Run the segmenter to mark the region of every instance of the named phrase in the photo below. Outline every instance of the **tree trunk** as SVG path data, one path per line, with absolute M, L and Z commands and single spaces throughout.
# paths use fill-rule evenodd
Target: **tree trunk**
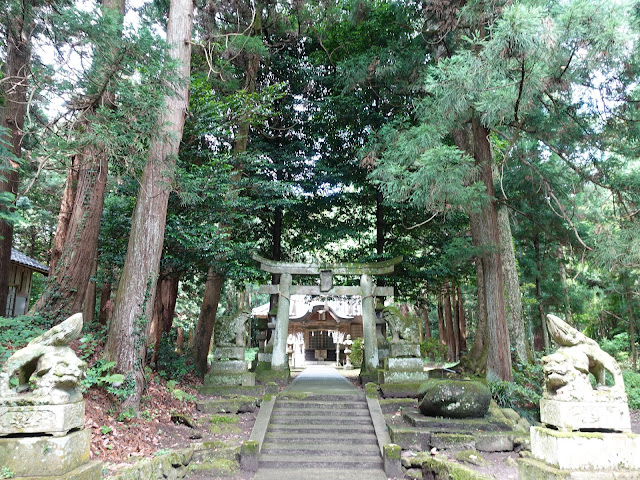
M 466 330 L 466 319 L 463 302 L 461 288 L 458 284 L 457 289 L 457 300 L 458 320 L 458 324 L 460 339 L 460 352 L 467 350 Z
M 423 307 L 422 313 L 424 326 L 424 338 L 427 339 L 433 338 L 432 337 L 429 320 L 429 309 L 427 304 L 426 303 Z
M 101 145 L 97 142 L 83 148 L 79 154 L 73 156 L 66 183 L 58 218 L 58 224 L 52 254 L 50 278 L 45 291 L 33 309 L 36 313 L 52 319 L 56 324 L 62 321 L 70 315 L 80 311 L 91 274 L 91 266 L 97 254 L 99 231 L 104 202 L 108 172 L 108 160 Z M 118 15 L 121 23 L 125 12 L 124 0 L 102 0 L 102 10 Z M 113 93 L 107 88 L 102 96 L 100 103 L 109 109 L 114 105 Z M 89 130 L 92 126 L 85 123 L 80 127 Z M 114 47 L 112 56 L 117 57 L 119 51 Z M 105 65 L 94 65 L 93 69 L 99 69 Z M 110 60 L 115 62 L 116 58 Z
M 635 328 L 634 321 L 632 297 L 633 293 L 630 287 L 626 292 L 628 312 L 629 330 L 629 334 L 631 353 L 632 367 L 634 372 L 637 371 L 637 355 L 635 333 Z
M 474 157 L 489 199 L 482 208 L 480 213 L 477 232 L 480 238 L 478 243 L 486 249 L 482 255 L 485 295 L 487 314 L 487 379 L 492 380 L 500 380 L 511 381 L 512 375 L 509 335 L 506 318 L 501 256 L 497 248 L 500 244 L 496 207 L 495 203 L 492 170 L 492 157 L 491 148 L 488 138 L 489 132 L 481 123 L 479 117 L 475 116 L 472 121 L 474 148 Z
M 93 262 L 96 257 L 100 223 L 103 208 L 108 169 L 106 157 L 100 152 L 95 151 L 79 166 L 77 189 L 72 214 L 69 220 L 68 229 L 61 255 L 50 278 L 46 289 L 33 309 L 36 313 L 52 319 L 55 324 L 59 323 L 69 316 L 82 310 L 85 293 L 91 276 Z
M 443 296 L 441 290 L 437 295 L 437 302 L 438 324 L 439 340 L 442 345 L 447 345 L 447 338 L 444 317 Z
M 541 328 L 543 339 L 543 343 L 545 351 L 549 350 L 551 345 L 546 320 L 543 303 L 541 284 L 541 279 L 543 267 L 540 246 L 540 240 L 538 235 L 536 234 L 533 239 L 535 255 L 536 255 L 537 274 L 535 279 L 536 293 L 536 297 L 538 305 L 538 311 L 541 324 Z
M 443 290 L 445 329 L 446 340 L 448 348 L 449 361 L 456 361 L 457 355 L 455 337 L 455 329 L 453 323 L 451 305 L 451 299 L 447 281 L 445 283 Z
M 89 324 L 93 323 L 95 315 L 96 299 L 97 288 L 96 287 L 97 262 L 97 258 L 94 258 L 93 264 L 91 272 L 91 277 L 86 290 L 83 306 L 83 321 L 85 324 Z
M 108 359 L 116 362 L 116 371 L 124 374 L 135 381 L 134 394 L 125 401 L 123 406 L 138 409 L 144 386 L 144 370 L 149 322 L 153 312 L 155 288 L 162 250 L 169 196 L 173 180 L 177 156 L 188 105 L 191 45 L 194 4 L 192 0 L 171 0 L 167 30 L 167 42 L 170 46 L 170 55 L 178 62 L 178 72 L 183 81 L 175 86 L 175 95 L 167 96 L 165 110 L 159 115 L 158 124 L 166 127 L 166 131 L 152 139 L 147 160 L 142 176 L 132 220 L 131 231 L 124 265 L 119 282 L 107 346 Z
M 101 294 L 99 316 L 98 323 L 103 326 L 107 325 L 110 316 L 109 311 L 108 305 L 110 304 L 111 294 L 112 285 L 110 281 L 104 280 L 101 289 Z
M 27 0 L 20 4 L 21 8 L 16 7 L 17 12 L 4 12 L 8 19 L 8 24 L 3 26 L 6 34 L 4 76 L 0 85 L 4 102 L 0 115 L 0 140 L 16 158 L 4 156 L 0 159 L 0 195 L 9 194 L 12 204 L 18 192 L 19 174 L 19 165 L 18 160 L 22 154 L 21 150 L 27 102 L 27 92 L 30 74 L 31 46 L 31 38 L 34 27 L 33 16 L 33 5 Z M 13 224 L 0 219 L 0 317 L 5 315 L 7 303 L 13 234 Z M 3 210 L 12 208 L 0 206 L 0 215 L 7 212 Z
M 516 262 L 507 207 L 499 206 L 497 212 L 498 224 L 500 239 L 500 248 L 502 256 L 502 268 L 504 279 L 504 287 L 509 334 L 511 347 L 516 353 L 518 361 L 522 364 L 531 363 L 532 358 L 527 348 L 524 320 L 522 310 L 522 303 Z
M 486 339 L 487 333 L 486 329 L 487 323 L 487 319 L 483 265 L 481 258 L 475 258 L 476 271 L 477 305 L 477 322 L 474 342 L 469 356 L 477 363 L 484 355 L 486 348 Z M 474 237 L 473 231 L 477 229 L 478 219 L 478 214 L 470 214 L 470 227 L 472 234 L 472 238 L 477 239 L 477 233 Z M 476 246 L 476 240 L 473 240 L 474 246 Z
M 79 168 L 78 169 L 79 155 L 72 155 L 71 164 L 67 172 L 65 187 L 62 197 L 58 217 L 58 221 L 55 233 L 54 240 L 49 265 L 51 273 L 54 271 L 62 254 L 63 249 L 67 236 L 68 229 L 75 202 Z
M 172 327 L 179 285 L 179 276 L 170 272 L 160 277 L 157 283 L 152 322 L 152 328 L 154 343 L 154 351 L 151 362 L 157 369 L 158 353 L 161 339 L 163 334 L 169 333 Z
M 451 304 L 453 312 L 453 329 L 455 348 L 456 355 L 455 356 L 456 360 L 460 358 L 461 347 L 460 324 L 459 310 L 458 308 L 457 291 L 456 286 L 452 283 L 450 288 Z
M 209 267 L 201 309 L 197 322 L 195 330 L 193 348 L 193 355 L 198 373 L 203 377 L 207 371 L 207 361 L 219 303 L 224 281 L 223 277 L 217 274 L 213 267 Z

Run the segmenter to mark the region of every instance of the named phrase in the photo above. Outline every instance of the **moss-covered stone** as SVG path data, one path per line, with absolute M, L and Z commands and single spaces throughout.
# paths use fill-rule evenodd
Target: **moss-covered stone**
M 383 446 L 384 450 L 384 454 L 386 458 L 400 460 L 401 453 L 401 449 L 402 450 L 400 446 L 396 444 L 387 444 Z
M 411 383 L 406 383 L 384 384 L 380 385 L 380 390 L 383 398 L 417 398 L 417 393 L 420 383 L 418 382 L 409 382 Z
M 481 418 L 488 412 L 491 394 L 487 386 L 480 382 L 472 380 L 430 379 L 418 388 L 424 395 L 419 404 L 420 411 L 427 416 L 439 416 L 451 418 Z
M 393 413 L 404 409 L 415 408 L 417 407 L 417 403 L 415 399 L 407 398 L 390 398 L 388 399 L 380 399 L 379 402 L 383 413 Z
M 487 462 L 478 451 L 474 450 L 462 450 L 456 454 L 456 460 L 473 465 L 479 466 L 483 466 L 487 464 Z
M 458 433 L 433 433 L 431 436 L 431 446 L 436 448 L 445 450 L 448 449 L 475 449 L 475 439 L 473 435 L 470 435 Z
M 377 398 L 378 394 L 378 386 L 376 383 L 370 382 L 368 383 L 367 383 L 365 388 L 366 390 L 366 396 L 372 398 Z
M 490 480 L 495 477 L 480 473 L 460 464 L 448 461 L 445 457 L 440 456 L 426 457 L 425 455 L 422 467 L 423 478 L 428 478 L 436 480 Z

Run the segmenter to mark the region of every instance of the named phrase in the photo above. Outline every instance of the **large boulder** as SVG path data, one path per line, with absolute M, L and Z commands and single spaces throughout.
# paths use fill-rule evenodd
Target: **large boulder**
M 419 409 L 424 416 L 438 416 L 452 418 L 479 418 L 484 416 L 488 410 L 491 398 L 491 394 L 487 386 L 481 382 L 476 380 L 444 379 L 430 379 L 419 387 L 419 393 L 423 396 L 419 404 Z

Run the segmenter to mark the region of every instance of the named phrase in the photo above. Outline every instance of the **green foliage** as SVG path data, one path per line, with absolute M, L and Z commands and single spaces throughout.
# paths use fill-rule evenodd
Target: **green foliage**
M 627 394 L 629 407 L 634 410 L 640 410 L 640 373 L 629 370 L 624 370 L 622 372 L 625 385 L 625 389 Z
M 166 380 L 180 381 L 186 376 L 194 372 L 194 367 L 191 356 L 182 353 L 178 353 L 172 340 L 178 335 L 175 326 L 168 335 L 163 333 L 161 339 L 158 354 L 158 359 L 156 369 L 159 376 Z M 152 353 L 152 348 L 149 352 Z
M 102 435 L 105 435 L 113 431 L 113 430 L 111 427 L 107 426 L 102 426 L 100 429 Z
M 492 397 L 500 407 L 512 408 L 525 414 L 530 417 L 534 417 L 538 416 L 539 403 L 541 399 L 544 386 L 544 376 L 539 358 L 534 364 L 521 364 L 515 361 L 513 364 L 513 382 L 500 381 L 488 382 Z
M 14 474 L 10 469 L 10 468 L 5 466 L 0 469 L 0 479 L 7 479 L 14 478 Z
M 16 350 L 23 347 L 33 339 L 43 333 L 51 327 L 50 323 L 42 317 L 25 316 L 11 317 L 11 318 L 0 317 L 0 363 L 2 363 Z
M 447 359 L 448 353 L 448 347 L 440 343 L 439 339 L 431 337 L 426 339 L 420 343 L 420 350 L 422 358 L 428 358 L 433 361 L 443 361 Z
M 109 393 L 121 400 L 128 398 L 133 392 L 132 375 L 125 376 L 121 374 L 115 374 L 111 373 L 116 363 L 112 361 L 108 362 L 103 359 L 98 359 L 93 366 L 87 369 L 86 378 L 81 382 L 85 390 L 94 387 L 104 388 Z
M 364 356 L 364 341 L 362 337 L 359 337 L 353 340 L 353 344 L 351 350 L 350 358 L 353 365 L 357 366 L 362 365 Z
M 213 415 L 210 419 L 210 423 L 218 425 L 219 424 L 237 424 L 239 420 L 237 416 L 233 415 Z
M 602 339 L 599 343 L 601 348 L 619 362 L 623 363 L 627 363 L 629 359 L 629 354 L 628 350 L 630 345 L 629 336 L 628 332 L 622 332 L 615 335 L 610 339 Z

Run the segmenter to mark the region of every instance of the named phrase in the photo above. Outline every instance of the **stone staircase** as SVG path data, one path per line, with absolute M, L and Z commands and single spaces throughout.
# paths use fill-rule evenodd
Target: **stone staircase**
M 382 480 L 387 478 L 384 473 L 382 457 L 365 397 L 360 393 L 356 395 L 329 394 L 325 395 L 313 395 L 298 399 L 285 396 L 276 400 L 259 458 L 258 471 L 254 480 L 284 480 L 293 479 L 312 480 L 319 479 Z

